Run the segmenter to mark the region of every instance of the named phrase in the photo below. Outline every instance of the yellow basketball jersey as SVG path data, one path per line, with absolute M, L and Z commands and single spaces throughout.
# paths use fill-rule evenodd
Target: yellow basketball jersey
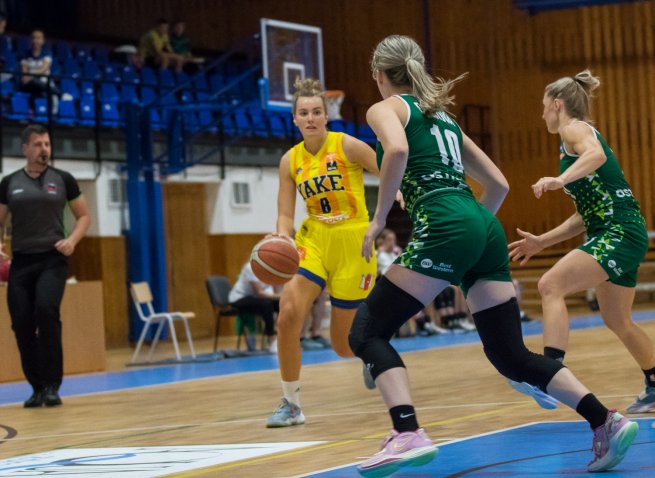
M 293 147 L 290 152 L 290 173 L 296 184 L 298 191 L 305 201 L 309 216 L 326 223 L 334 223 L 346 220 L 369 220 L 365 201 L 362 166 L 349 160 L 343 151 L 342 142 L 344 133 L 328 132 L 327 139 L 316 155 L 312 155 L 305 148 L 304 141 Z

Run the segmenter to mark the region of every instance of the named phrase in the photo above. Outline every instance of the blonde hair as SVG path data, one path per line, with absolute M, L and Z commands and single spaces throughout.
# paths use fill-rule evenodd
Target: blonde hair
M 466 73 L 452 80 L 446 80 L 439 78 L 433 78 L 425 69 L 425 58 L 419 45 L 410 37 L 399 35 L 391 35 L 382 40 L 375 48 L 371 61 L 371 70 L 384 72 L 394 86 L 410 86 L 413 95 L 418 101 L 419 106 L 425 116 L 432 116 L 438 111 L 445 111 L 447 106 L 454 104 L 454 96 L 450 96 L 450 92 L 455 83 L 466 77 Z
M 572 77 L 563 77 L 546 86 L 545 92 L 550 98 L 562 100 L 568 114 L 573 118 L 581 120 L 588 119 L 590 111 L 590 99 L 593 97 L 591 93 L 600 85 L 600 79 L 592 75 L 588 68 Z
M 297 102 L 300 97 L 320 97 L 323 103 L 325 113 L 327 114 L 327 106 L 324 91 L 319 80 L 311 78 L 306 78 L 302 80 L 298 77 L 294 83 L 295 91 L 293 97 L 293 113 L 295 114 Z

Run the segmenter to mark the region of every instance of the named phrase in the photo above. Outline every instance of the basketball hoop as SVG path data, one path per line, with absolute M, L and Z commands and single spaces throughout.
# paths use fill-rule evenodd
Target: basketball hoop
M 344 91 L 340 90 L 325 90 L 325 97 L 327 105 L 327 113 L 329 121 L 338 120 L 342 119 L 340 112 L 340 108 L 344 100 L 345 96 Z

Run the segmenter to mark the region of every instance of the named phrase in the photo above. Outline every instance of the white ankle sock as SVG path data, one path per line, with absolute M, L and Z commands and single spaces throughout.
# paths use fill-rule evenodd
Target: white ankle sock
M 288 382 L 282 381 L 283 396 L 288 401 L 300 407 L 300 380 Z

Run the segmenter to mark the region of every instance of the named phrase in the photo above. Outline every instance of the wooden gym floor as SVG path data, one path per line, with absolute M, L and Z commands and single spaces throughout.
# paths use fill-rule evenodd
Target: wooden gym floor
M 124 368 L 131 350 L 112 352 L 109 366 L 117 372 L 67 378 L 62 391 L 65 405 L 55 408 L 23 409 L 15 390 L 27 391 L 23 384 L 0 384 L 0 476 L 121 476 L 236 477 L 357 476 L 353 468 L 317 473 L 321 470 L 354 463 L 376 451 L 391 425 L 379 395 L 363 387 L 359 360 L 337 360 L 332 352 L 304 352 L 305 362 L 319 362 L 303 368 L 302 408 L 308 419 L 305 425 L 282 429 L 265 429 L 265 419 L 277 405 L 280 395 L 278 371 L 269 367 L 274 356 L 224 360 L 204 365 L 214 367 L 214 374 L 186 374 L 195 364 L 148 368 L 143 373 L 162 373 L 165 368 L 174 370 L 166 383 L 144 386 Z M 530 399 L 513 391 L 488 363 L 474 333 L 451 342 L 475 342 L 452 345 L 443 337 L 401 339 L 395 343 L 412 350 L 412 343 L 423 345 L 415 351 L 402 353 L 410 374 L 419 420 L 435 443 L 443 443 L 535 422 L 579 420 L 578 415 L 562 406 L 550 412 L 541 409 Z M 643 375 L 616 338 L 594 318 L 591 327 L 572 331 L 566 365 L 609 406 L 623 410 L 643 388 Z M 591 456 L 589 431 L 562 433 L 545 430 L 524 440 L 533 440 L 538 455 L 540 443 L 557 445 L 565 441 L 571 450 L 578 450 L 566 474 L 582 473 Z M 633 446 L 618 476 L 653 476 L 655 470 L 642 460 L 655 464 L 655 430 L 648 419 L 640 423 L 647 448 Z M 401 476 L 482 476 L 471 472 L 451 474 L 439 470 L 441 451 L 428 472 L 409 468 Z M 634 313 L 651 337 L 655 337 L 655 310 Z M 507 438 L 494 453 L 504 456 L 525 439 Z M 192 463 L 184 458 L 194 450 L 221 460 Z M 525 339 L 530 349 L 540 350 L 542 337 L 533 334 Z M 240 363 L 257 372 L 221 372 Z M 66 386 L 84 382 L 93 384 L 81 394 Z M 499 473 L 505 476 L 535 476 L 531 472 L 516 470 Z M 124 385 L 108 385 L 114 375 L 126 376 Z M 556 476 L 564 465 L 555 463 L 546 475 Z M 470 442 L 469 456 L 486 451 Z M 123 465 L 121 473 L 106 471 L 119 462 Z M 538 333 L 540 324 L 527 324 L 533 333 Z M 208 350 L 210 342 L 200 342 L 198 348 Z M 29 458 L 24 455 L 50 453 Z M 464 456 L 460 468 L 467 469 Z

